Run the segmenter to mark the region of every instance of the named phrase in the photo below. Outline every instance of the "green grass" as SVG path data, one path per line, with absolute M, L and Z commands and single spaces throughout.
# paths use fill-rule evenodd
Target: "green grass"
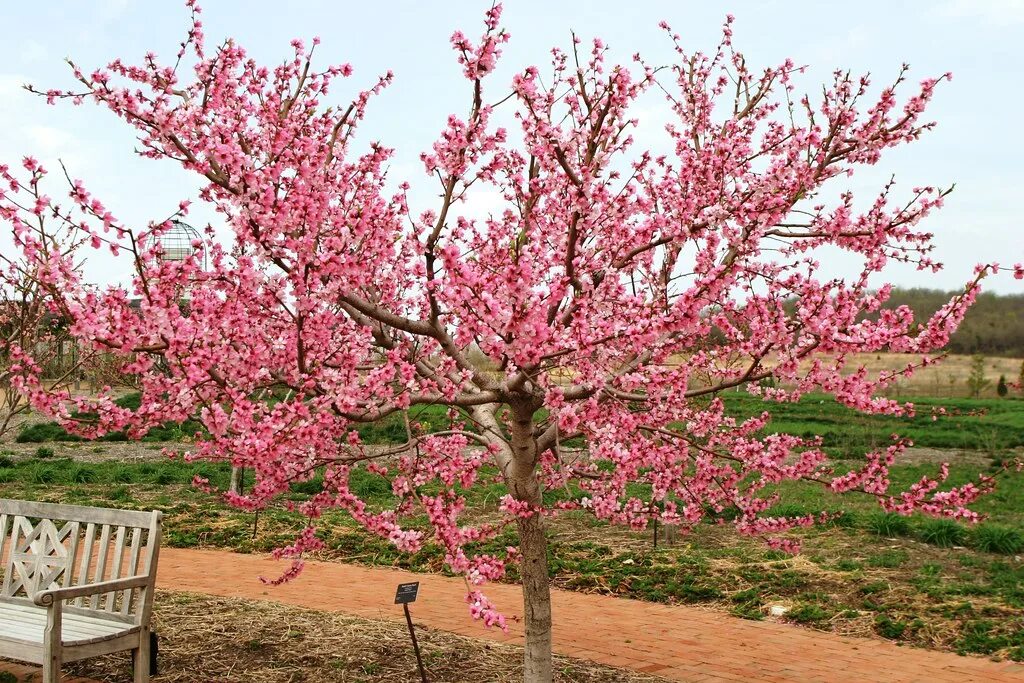
M 883 518 L 877 502 L 873 497 L 864 495 L 833 494 L 814 482 L 795 482 L 789 481 L 770 488 L 781 496 L 781 503 L 790 511 L 802 510 L 806 513 L 825 511 L 843 514 L 846 519 L 837 520 L 837 526 L 858 526 L 872 529 L 881 535 L 895 536 L 906 535 L 908 531 L 895 515 Z M 993 522 L 1024 528 L 1024 473 L 1008 472 L 1001 476 L 996 491 L 983 497 L 971 507 Z M 930 464 L 896 465 L 890 471 L 893 492 L 906 490 L 924 476 L 935 477 L 939 466 Z M 977 481 L 980 468 L 976 465 L 954 463 L 950 467 L 950 475 L 942 489 Z M 841 461 L 836 464 L 836 473 L 840 474 L 863 464 L 859 462 Z M 887 531 L 901 531 L 901 533 L 884 533 Z
M 817 624 L 829 620 L 835 613 L 815 602 L 805 602 L 800 604 L 786 614 L 786 618 L 798 623 L 811 624 Z
M 1003 525 L 982 523 L 976 528 L 972 537 L 972 545 L 980 551 L 985 552 L 1011 555 L 1019 553 L 1024 549 L 1024 533 L 1019 529 Z
M 165 486 L 171 484 L 190 484 L 195 473 L 205 475 L 218 486 L 226 486 L 230 475 L 230 466 L 226 464 L 189 463 L 179 460 L 163 460 L 158 462 L 137 464 L 138 463 L 103 462 L 93 463 L 75 462 L 68 458 L 59 458 L 45 461 L 33 460 L 24 460 L 20 462 L 0 463 L 0 473 L 4 474 L 8 483 L 18 483 L 26 485 L 43 484 L 59 486 L 81 484 L 127 485 L 136 484 L 155 486 Z
M 911 399 L 917 404 L 919 416 L 911 418 L 862 414 L 839 404 L 827 395 L 809 394 L 796 403 L 767 402 L 743 392 L 726 392 L 721 395 L 731 416 L 743 419 L 767 411 L 773 416 L 764 433 L 788 433 L 803 437 L 821 437 L 825 450 L 833 456 L 859 458 L 867 451 L 889 445 L 893 434 L 898 434 L 923 447 L 989 451 L 993 453 L 1024 446 L 1024 401 L 1013 399 Z M 394 414 L 379 422 L 356 426 L 362 441 L 369 444 L 384 444 L 405 442 L 406 430 L 402 415 Z M 69 434 L 54 422 L 34 424 L 16 437 L 19 442 L 80 441 L 79 437 Z M 429 405 L 409 410 L 409 421 L 430 430 L 447 429 L 452 425 L 445 406 Z M 191 420 L 180 425 L 169 423 L 155 427 L 143 437 L 142 441 L 171 441 L 191 437 L 202 429 L 201 423 Z M 130 394 L 117 401 L 123 407 L 138 409 L 140 394 Z M 122 432 L 115 432 L 100 438 L 105 441 L 125 441 L 128 437 Z M 949 414 L 932 421 L 931 411 L 943 407 Z
M 965 528 L 959 524 L 949 519 L 930 519 L 921 523 L 919 530 L 922 540 L 933 545 L 945 548 L 949 548 L 963 544 L 967 536 Z
M 32 425 L 22 430 L 16 437 L 16 441 L 20 443 L 67 442 L 84 441 L 81 437 L 69 433 L 56 422 L 46 422 Z M 195 420 L 188 420 L 180 424 L 168 422 L 154 427 L 140 440 L 147 442 L 164 441 L 176 441 L 193 437 L 196 433 L 202 430 L 202 424 Z M 116 404 L 121 407 L 137 410 L 141 403 L 141 394 L 131 393 L 117 400 Z M 117 431 L 101 436 L 97 441 L 129 441 L 126 432 Z M 87 413 L 75 413 L 75 417 L 86 420 L 96 415 Z
M 911 525 L 908 518 L 894 513 L 887 513 L 879 511 L 868 516 L 866 522 L 866 527 L 870 532 L 883 537 L 897 537 L 910 535 Z
M 930 398 L 908 399 L 916 404 L 918 417 L 908 418 L 880 415 L 866 415 L 841 405 L 828 395 L 809 395 L 794 403 L 766 402 L 757 397 L 741 392 L 722 393 L 728 414 L 738 418 L 746 418 L 768 410 L 773 416 L 764 432 L 769 433 L 786 433 L 808 438 L 821 436 L 825 450 L 836 457 L 859 457 L 869 450 L 890 445 L 892 434 L 898 434 L 922 447 L 988 451 L 993 452 L 1024 446 L 1024 401 L 1003 399 L 940 399 Z M 931 419 L 932 409 L 945 408 L 949 415 Z
M 406 442 L 405 422 L 401 414 L 394 414 L 377 422 L 356 426 L 363 442 L 369 444 L 389 444 Z M 69 433 L 56 422 L 44 422 L 32 425 L 20 431 L 15 440 L 20 443 L 70 442 L 84 441 L 81 437 Z M 167 423 L 152 428 L 140 441 L 148 442 L 176 441 L 192 437 L 203 429 L 202 424 L 194 419 L 181 424 Z M 451 422 L 444 406 L 430 405 L 414 408 L 409 411 L 410 422 L 427 430 L 449 429 Z M 136 409 L 140 406 L 141 395 L 134 392 L 115 401 L 121 407 Z M 100 437 L 97 441 L 123 442 L 129 440 L 125 432 L 117 431 Z M 80 418 L 89 418 L 90 414 L 75 414 Z

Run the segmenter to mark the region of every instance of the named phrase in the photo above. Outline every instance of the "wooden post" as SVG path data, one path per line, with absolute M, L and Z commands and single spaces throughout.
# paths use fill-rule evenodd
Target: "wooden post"
M 415 634 L 414 626 L 412 621 L 408 603 L 403 603 L 403 607 L 409 630 L 414 649 L 418 667 L 422 683 L 428 683 L 425 672 L 418 643 Z

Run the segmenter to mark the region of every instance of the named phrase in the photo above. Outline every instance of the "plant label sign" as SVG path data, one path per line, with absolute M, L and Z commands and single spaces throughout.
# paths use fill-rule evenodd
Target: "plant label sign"
M 395 604 L 405 604 L 413 602 L 416 600 L 418 592 L 419 582 L 412 582 L 399 584 L 395 596 Z

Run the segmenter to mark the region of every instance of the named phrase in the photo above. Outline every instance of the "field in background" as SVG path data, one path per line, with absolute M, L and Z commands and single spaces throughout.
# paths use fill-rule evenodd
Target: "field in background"
M 918 370 L 910 379 L 900 381 L 887 393 L 893 397 L 932 397 L 941 398 L 969 396 L 967 380 L 970 375 L 973 355 L 951 355 L 939 364 Z M 989 356 L 984 356 L 985 379 L 990 383 L 981 393 L 981 397 L 996 397 L 996 386 L 1000 375 L 1004 376 L 1007 382 L 1018 381 L 1024 359 Z M 886 353 L 882 354 L 851 354 L 852 365 L 858 366 L 862 364 L 871 372 L 901 369 L 919 360 L 919 356 Z M 1021 392 L 1010 389 L 1010 396 L 1021 396 Z

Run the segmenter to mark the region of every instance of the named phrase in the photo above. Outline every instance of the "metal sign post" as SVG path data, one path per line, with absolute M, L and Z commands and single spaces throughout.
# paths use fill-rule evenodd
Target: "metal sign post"
M 419 582 L 405 583 L 399 584 L 395 597 L 395 604 L 402 604 L 404 611 L 412 642 L 422 683 L 428 683 L 419 648 L 408 604 L 415 601 L 418 593 Z

